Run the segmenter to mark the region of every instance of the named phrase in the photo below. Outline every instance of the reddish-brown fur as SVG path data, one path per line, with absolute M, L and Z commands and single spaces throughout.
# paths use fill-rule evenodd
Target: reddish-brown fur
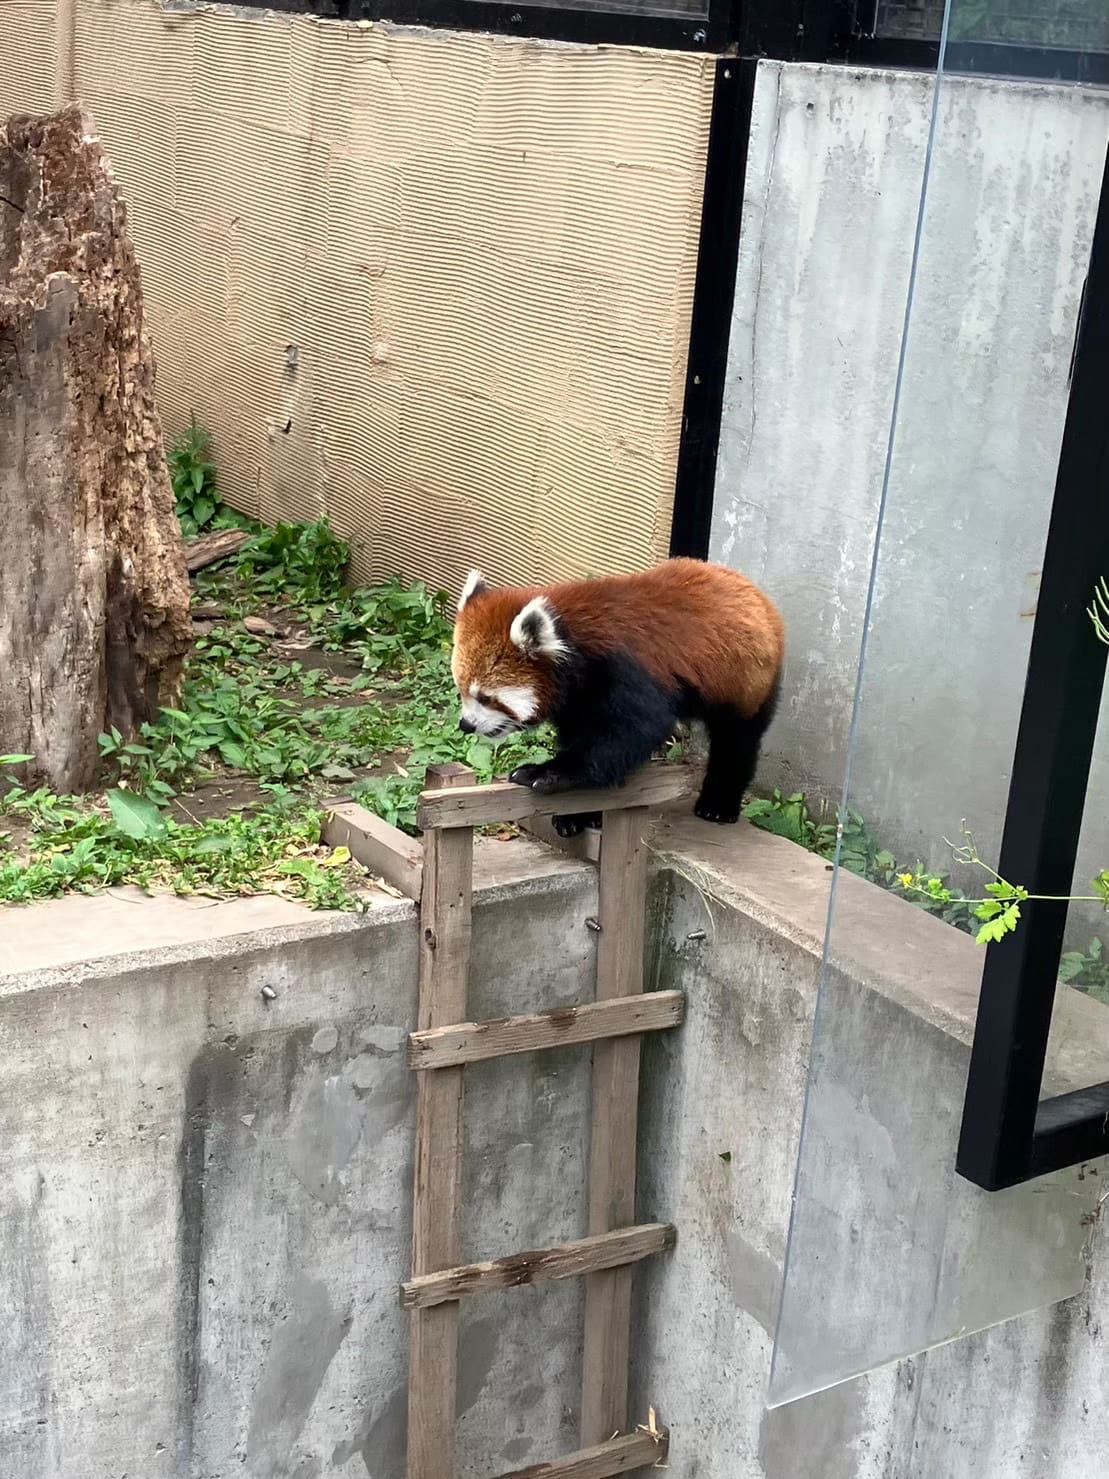
M 681 681 L 698 690 L 708 703 L 732 704 L 745 718 L 755 715 L 771 697 L 782 665 L 784 650 L 784 625 L 775 604 L 745 576 L 721 566 L 677 558 L 641 573 L 558 584 L 550 587 L 493 588 L 468 605 L 458 615 L 455 638 L 455 676 L 461 690 L 475 683 L 483 689 L 530 686 L 536 689 L 545 711 L 551 695 L 550 662 L 525 658 L 509 639 L 510 625 L 525 603 L 543 594 L 574 645 L 588 656 L 620 649 L 631 654 L 663 685 Z

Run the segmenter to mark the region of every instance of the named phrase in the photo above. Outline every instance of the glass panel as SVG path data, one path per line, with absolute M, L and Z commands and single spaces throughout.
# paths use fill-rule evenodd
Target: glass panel
M 1042 1098 L 1109 1081 L 1109 919 L 1095 892 L 1094 878 L 1109 867 L 1109 827 L 1106 822 L 1105 798 L 1109 795 L 1109 728 L 1104 721 L 1109 708 L 1109 686 L 1103 695 L 1076 864 L 1071 890 L 1076 899 L 1068 906 L 1064 950 L 1041 1093 Z M 1091 623 L 1090 641 L 1098 640 Z M 1109 614 L 1105 632 L 1109 636 Z
M 1109 50 L 1109 21 L 1103 0 L 976 0 L 959 0 L 952 6 L 951 41 L 969 41 L 1067 49 L 1088 52 Z M 878 0 L 875 33 L 882 38 L 936 40 L 940 35 L 944 14 L 944 0 Z
M 546 9 L 555 9 L 599 12 L 611 15 L 625 15 L 633 17 L 690 19 L 707 19 L 709 12 L 709 0 L 527 0 L 528 5 Z
M 958 74 L 943 43 L 936 82 L 903 73 L 889 78 L 889 122 L 916 162 L 912 179 L 900 182 L 913 201 L 900 227 L 889 187 L 860 200 L 872 216 L 875 254 L 891 251 L 890 231 L 902 230 L 907 292 L 892 311 L 885 470 L 872 488 L 838 490 L 857 503 L 864 536 L 836 558 L 871 565 L 864 609 L 838 612 L 837 631 L 862 635 L 844 789 L 841 860 L 834 871 L 770 1394 L 774 1406 L 1075 1293 L 1082 1286 L 1084 1222 L 1097 1196 L 1071 1171 L 1002 1193 L 986 1194 L 955 1175 L 955 1159 L 983 951 L 971 938 L 978 925 L 961 896 L 980 897 L 988 876 L 967 858 L 964 822 L 984 863 L 997 857 L 1067 398 L 1070 359 L 1109 135 L 1109 113 L 1094 93 L 1065 83 L 1020 84 Z M 944 40 L 978 26 L 997 25 L 1017 7 L 949 0 Z M 791 666 L 786 682 L 805 704 L 806 677 Z M 1023 6 L 1041 17 L 1040 39 L 1058 8 Z

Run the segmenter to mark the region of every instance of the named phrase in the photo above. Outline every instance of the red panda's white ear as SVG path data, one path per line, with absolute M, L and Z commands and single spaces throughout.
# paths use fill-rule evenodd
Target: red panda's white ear
M 528 657 L 559 658 L 566 653 L 566 646 L 559 636 L 555 612 L 546 597 L 538 596 L 528 602 L 515 617 L 510 627 L 510 639 Z
M 460 596 L 457 609 L 460 613 L 468 602 L 488 589 L 488 585 L 481 571 L 473 568 L 469 573 Z

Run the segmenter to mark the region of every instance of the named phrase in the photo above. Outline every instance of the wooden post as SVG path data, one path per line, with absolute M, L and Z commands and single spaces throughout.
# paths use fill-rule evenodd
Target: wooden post
M 467 979 L 470 955 L 473 841 L 472 828 L 430 831 L 425 838 L 420 930 L 418 1030 L 427 1031 L 467 1020 Z M 418 1075 L 413 1215 L 412 1272 L 414 1277 L 453 1267 L 461 1263 L 461 1231 L 463 1067 L 457 1066 Z M 408 1408 L 407 1479 L 456 1479 L 456 1428 L 459 1304 L 454 1301 L 412 1311 Z M 442 789 L 473 784 L 473 772 L 455 764 L 428 768 L 428 789 Z
M 588 1234 L 593 1235 L 632 1225 L 635 1220 L 636 1156 L 640 1037 L 629 1037 L 596 1043 L 593 1051 L 591 1140 L 588 1205 Z M 644 806 L 605 814 L 601 841 L 597 1000 L 631 996 L 642 992 L 647 860 L 643 837 L 649 814 Z M 601 1443 L 626 1430 L 631 1298 L 631 1266 L 590 1273 L 586 1278 L 581 1435 L 583 1449 Z

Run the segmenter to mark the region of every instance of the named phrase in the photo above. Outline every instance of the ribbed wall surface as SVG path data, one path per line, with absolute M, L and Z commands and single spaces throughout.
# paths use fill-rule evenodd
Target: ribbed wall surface
M 360 545 L 356 573 L 379 578 L 397 571 L 454 587 L 475 562 L 499 578 L 540 579 L 641 566 L 665 554 L 668 540 L 712 82 L 712 62 L 692 56 L 344 23 L 216 8 L 192 13 L 163 11 L 148 0 L 77 0 L 73 76 L 122 180 L 143 268 L 167 426 L 178 428 L 193 409 L 213 431 L 225 495 L 264 518 L 328 516 Z M 32 37 L 8 13 L 40 14 L 40 5 L 0 0 L 0 58 L 21 57 Z M 10 106 L 47 106 L 31 68 L 26 99 L 1 93 Z

